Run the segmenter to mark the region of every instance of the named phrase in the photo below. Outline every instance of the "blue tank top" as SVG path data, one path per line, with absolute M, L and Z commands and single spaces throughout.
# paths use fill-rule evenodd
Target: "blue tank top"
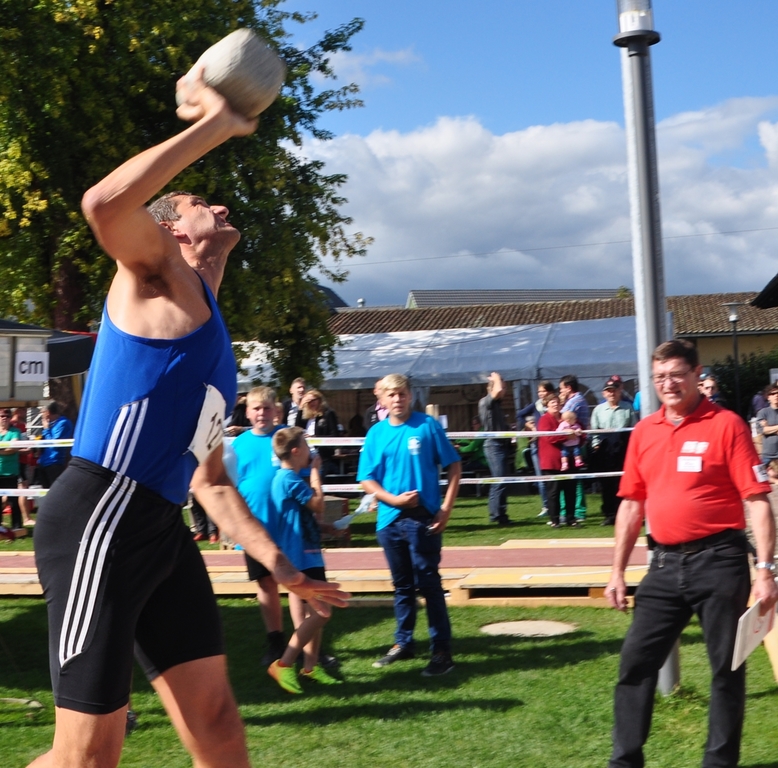
M 150 339 L 127 334 L 113 324 L 105 308 L 76 428 L 73 454 L 127 476 L 176 504 L 184 503 L 197 460 L 189 448 L 194 437 L 208 385 L 215 387 L 225 399 L 225 417 L 233 408 L 237 394 L 236 364 L 229 335 L 210 289 L 203 283 L 211 314 L 210 319 L 192 333 L 177 339 Z

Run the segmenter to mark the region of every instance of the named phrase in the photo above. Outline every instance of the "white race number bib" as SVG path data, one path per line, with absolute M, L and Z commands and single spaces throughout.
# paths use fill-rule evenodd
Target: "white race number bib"
M 189 448 L 201 465 L 217 446 L 223 443 L 223 426 L 226 402 L 219 390 L 208 384 L 204 401 L 198 421 L 195 433 Z

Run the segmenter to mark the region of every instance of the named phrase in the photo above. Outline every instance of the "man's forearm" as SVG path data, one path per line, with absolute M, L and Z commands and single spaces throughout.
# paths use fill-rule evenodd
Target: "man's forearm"
M 241 544 L 251 557 L 263 564 L 272 572 L 290 566 L 287 559 L 261 524 L 251 513 L 241 495 L 233 486 L 224 484 L 195 488 L 195 496 L 215 524 L 228 536 Z
M 224 112 L 214 112 L 162 143 L 142 152 L 124 163 L 88 191 L 84 198 L 84 207 L 93 216 L 97 211 L 104 219 L 111 219 L 142 207 L 177 175 L 208 152 L 221 144 L 232 136 L 230 116 Z
M 758 562 L 773 562 L 775 557 L 775 521 L 769 501 L 765 495 L 758 495 L 747 499 L 752 529 L 756 545 Z

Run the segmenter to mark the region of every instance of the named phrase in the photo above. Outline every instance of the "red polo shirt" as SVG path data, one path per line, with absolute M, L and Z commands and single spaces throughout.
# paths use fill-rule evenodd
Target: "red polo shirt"
M 742 500 L 755 494 L 769 493 L 770 487 L 746 425 L 736 414 L 710 402 L 703 397 L 698 407 L 677 426 L 666 420 L 664 407 L 638 423 L 630 439 L 619 491 L 619 497 L 645 502 L 651 534 L 658 542 L 668 545 L 692 541 L 730 528 L 745 529 L 745 521 Z

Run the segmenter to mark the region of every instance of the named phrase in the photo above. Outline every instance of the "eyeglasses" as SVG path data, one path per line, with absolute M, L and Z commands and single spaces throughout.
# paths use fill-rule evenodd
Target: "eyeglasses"
M 0 412 L 0 418 L 9 418 L 11 417 L 11 413 L 4 413 Z
M 652 379 L 655 385 L 660 385 L 667 381 L 671 383 L 681 383 L 691 371 L 692 369 L 690 368 L 685 371 L 674 371 L 667 374 L 658 374 L 652 375 Z

